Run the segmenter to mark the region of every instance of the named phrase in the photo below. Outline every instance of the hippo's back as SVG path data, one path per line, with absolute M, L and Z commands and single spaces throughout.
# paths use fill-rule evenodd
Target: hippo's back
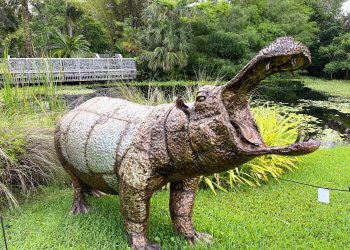
M 116 186 L 117 178 L 115 174 L 122 160 L 124 155 L 130 146 L 135 134 L 143 121 L 151 111 L 152 107 L 140 105 L 123 100 L 105 97 L 97 97 L 87 101 L 76 108 L 63 117 L 56 131 L 56 145 L 59 145 L 58 151 L 63 159 L 76 175 L 86 182 L 89 186 L 94 186 L 92 182 L 97 182 L 88 176 L 100 176 L 100 182 L 104 181 L 103 186 L 107 185 L 116 191 Z

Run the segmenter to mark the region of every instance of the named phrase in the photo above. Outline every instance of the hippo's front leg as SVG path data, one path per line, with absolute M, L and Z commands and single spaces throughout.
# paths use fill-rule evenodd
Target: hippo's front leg
M 195 197 L 195 193 L 197 188 L 199 177 L 194 177 L 196 178 L 181 180 L 183 181 L 172 182 L 170 186 L 170 213 L 173 225 L 174 228 L 177 234 L 184 236 L 189 243 L 192 244 L 199 242 L 212 243 L 212 236 L 206 233 L 200 233 L 195 230 L 192 217 Z
M 148 243 L 147 236 L 147 229 L 149 218 L 149 209 L 150 203 L 151 193 L 146 191 L 136 189 L 127 185 L 125 182 L 121 182 L 119 186 L 119 194 L 121 203 L 121 207 L 125 223 L 125 227 L 128 235 L 129 244 L 133 250 L 156 250 L 160 249 L 158 245 L 154 244 Z

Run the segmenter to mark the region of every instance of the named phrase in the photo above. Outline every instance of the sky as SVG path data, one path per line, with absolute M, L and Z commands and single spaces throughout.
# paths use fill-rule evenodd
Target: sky
M 343 4 L 343 8 L 342 6 L 344 12 L 350 12 L 350 0 L 348 0 Z

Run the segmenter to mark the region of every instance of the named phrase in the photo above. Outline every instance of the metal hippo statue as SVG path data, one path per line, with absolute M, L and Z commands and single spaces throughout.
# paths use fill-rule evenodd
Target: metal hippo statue
M 150 198 L 155 190 L 170 182 L 170 215 L 176 233 L 186 238 L 191 244 L 200 241 L 210 242 L 212 238 L 209 234 L 197 232 L 193 224 L 192 215 L 198 178 L 202 175 L 209 175 L 234 168 L 258 156 L 268 154 L 301 155 L 313 152 L 320 146 L 320 142 L 313 140 L 304 141 L 285 146 L 270 147 L 265 144 L 249 107 L 248 101 L 251 92 L 262 79 L 276 72 L 297 70 L 308 66 L 311 62 L 310 52 L 305 46 L 289 37 L 284 37 L 278 39 L 262 50 L 231 80 L 223 86 L 204 86 L 198 90 L 195 102 L 187 105 L 178 97 L 175 104 L 166 104 L 152 107 L 140 105 L 123 100 L 104 97 L 97 97 L 89 100 L 65 115 L 56 127 L 55 138 L 55 145 L 59 159 L 73 181 L 74 195 L 71 213 L 86 213 L 89 207 L 84 198 L 86 191 L 98 196 L 102 192 L 112 194 L 119 194 L 121 207 L 130 246 L 134 249 L 159 249 L 158 245 L 149 243 L 147 239 L 147 228 L 149 217 Z

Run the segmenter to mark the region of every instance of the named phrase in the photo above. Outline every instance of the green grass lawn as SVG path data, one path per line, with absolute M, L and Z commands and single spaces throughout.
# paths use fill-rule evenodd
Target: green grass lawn
M 350 245 L 350 193 L 331 191 L 331 204 L 324 204 L 317 201 L 317 188 L 308 187 L 286 182 L 271 181 L 270 183 L 259 188 L 241 188 L 239 192 L 214 194 L 210 191 L 202 190 L 198 192 L 194 215 L 195 224 L 198 230 L 208 232 L 214 235 L 214 243 L 210 247 L 200 246 L 195 249 L 347 249 Z M 32 199 L 22 207 L 21 211 L 4 213 L 5 223 L 9 226 L 7 230 L 9 249 L 127 249 L 127 240 L 124 232 L 122 218 L 117 198 L 113 196 L 106 196 L 98 199 L 88 198 L 93 208 L 89 214 L 74 216 L 67 215 L 71 204 L 71 188 L 61 189 L 50 187 L 44 189 Z M 330 149 L 324 149 L 307 156 L 298 170 L 288 173 L 284 177 L 323 186 L 347 189 L 350 184 L 350 147 L 341 147 Z M 168 208 L 169 192 L 163 191 L 155 194 L 152 201 L 149 239 L 154 242 L 159 242 L 164 249 L 189 249 L 186 243 L 175 235 L 172 229 Z
M 303 82 L 305 86 L 317 91 L 324 93 L 328 95 L 343 97 L 348 98 L 350 97 L 350 81 L 348 80 L 328 80 L 317 78 L 302 78 Z

